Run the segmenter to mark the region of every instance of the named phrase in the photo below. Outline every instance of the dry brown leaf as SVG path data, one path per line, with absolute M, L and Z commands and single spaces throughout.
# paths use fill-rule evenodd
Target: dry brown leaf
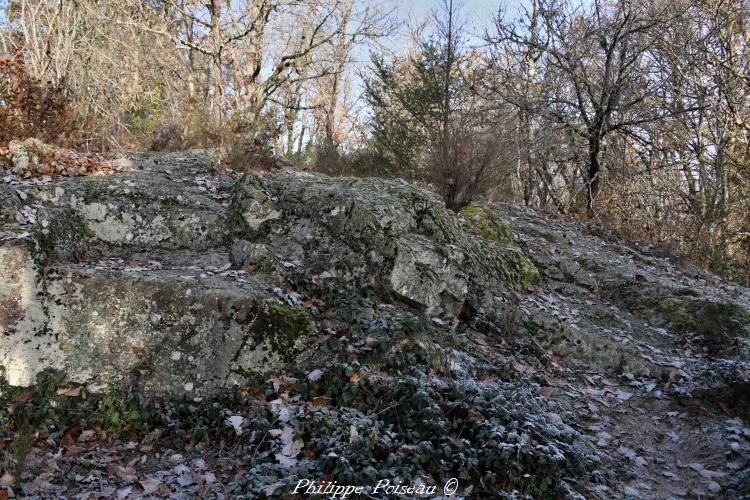
M 122 480 L 127 481 L 132 481 L 135 477 L 136 472 L 134 468 L 130 467 L 124 467 L 115 463 L 109 464 L 109 472 L 115 475 Z
M 27 390 L 20 393 L 16 394 L 13 398 L 14 401 L 24 403 L 22 402 L 27 402 L 32 398 L 34 394 L 34 390 Z
M 94 439 L 96 434 L 94 430 L 89 429 L 83 431 L 78 438 L 79 443 L 80 442 L 85 442 L 90 441 Z
M 81 387 L 73 387 L 71 388 L 62 388 L 57 390 L 56 393 L 58 395 L 68 396 L 72 397 L 76 397 L 80 396 L 81 392 Z
M 326 398 L 322 396 L 320 396 L 312 399 L 308 404 L 309 408 L 313 408 L 321 406 L 325 404 L 325 400 Z
M 470 409 L 468 413 L 469 415 L 470 416 L 482 421 L 486 420 L 485 416 L 479 412 L 473 409 Z

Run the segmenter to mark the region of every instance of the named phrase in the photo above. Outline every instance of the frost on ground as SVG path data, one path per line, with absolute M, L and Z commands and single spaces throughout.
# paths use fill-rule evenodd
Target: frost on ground
M 593 234 L 581 224 L 508 205 L 472 205 L 455 215 L 430 193 L 398 180 L 333 178 L 281 169 L 259 176 L 220 170 L 205 152 L 136 156 L 116 163 L 128 168 L 87 170 L 71 176 L 5 174 L 0 185 L 0 363 L 4 368 L 0 417 L 3 424 L 1 489 L 13 497 L 121 498 L 284 498 L 302 478 L 366 486 L 371 495 L 378 480 L 442 487 L 448 479 L 457 477 L 462 498 L 641 498 L 736 497 L 750 494 L 750 383 L 748 379 L 750 290 Z

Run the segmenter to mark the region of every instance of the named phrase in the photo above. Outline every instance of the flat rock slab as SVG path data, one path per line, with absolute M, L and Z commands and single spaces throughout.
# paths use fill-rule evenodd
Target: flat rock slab
M 42 369 L 62 369 L 71 380 L 88 383 L 92 388 L 125 387 L 153 394 L 208 394 L 252 376 L 279 370 L 293 362 L 314 343 L 316 327 L 304 310 L 279 301 L 267 284 L 241 270 L 229 270 L 229 230 L 225 220 L 233 181 L 216 170 L 215 162 L 202 151 L 167 155 L 134 155 L 122 174 L 27 180 L 9 176 L 0 187 L 3 208 L 0 214 L 0 362 L 11 385 L 30 385 Z
M 241 380 L 244 374 L 276 370 L 295 361 L 311 340 L 313 325 L 304 311 L 278 302 L 264 285 L 249 277 L 207 276 L 196 271 L 123 269 L 66 264 L 50 270 L 46 278 L 46 292 L 21 289 L 18 294 L 25 313 L 20 321 L 5 312 L 2 334 L 12 335 L 16 342 L 0 346 L 0 363 L 6 367 L 11 383 L 28 385 L 42 368 L 51 367 L 65 371 L 72 380 L 97 386 L 119 386 L 135 388 L 151 394 L 205 394 Z M 3 263 L 18 257 L 5 252 Z
M 588 234 L 581 225 L 510 205 L 469 205 L 460 214 L 449 211 L 436 195 L 400 180 L 330 177 L 286 170 L 255 177 L 221 171 L 207 153 L 193 151 L 163 155 L 135 154 L 122 160 L 118 174 L 38 179 L 3 176 L 0 191 L 0 361 L 11 384 L 28 385 L 45 368 L 64 370 L 69 378 L 97 386 L 122 386 L 158 394 L 207 394 L 263 373 L 280 372 L 317 348 L 317 332 L 325 330 L 287 295 L 301 275 L 352 294 L 373 291 L 400 310 L 422 314 L 432 324 L 485 332 L 495 337 L 511 332 L 527 334 L 561 358 L 610 373 L 627 373 L 653 377 L 670 376 L 675 339 L 701 338 L 701 354 L 719 359 L 749 356 L 750 291 L 702 273 L 696 273 Z

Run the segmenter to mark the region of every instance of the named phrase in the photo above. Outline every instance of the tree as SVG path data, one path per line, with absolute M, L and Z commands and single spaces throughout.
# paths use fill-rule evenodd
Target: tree
M 342 104 L 342 92 L 346 84 L 347 72 L 352 62 L 353 50 L 362 40 L 373 41 L 383 36 L 390 31 L 390 24 L 387 13 L 370 1 L 366 2 L 356 2 L 352 0 L 344 0 L 336 17 L 336 24 L 345 27 L 335 34 L 321 57 L 331 66 L 331 71 L 317 82 L 321 98 L 323 125 L 323 136 L 319 148 L 324 156 L 330 156 L 335 160 L 343 131 L 338 129 L 341 123 L 339 110 Z M 358 9 L 358 3 L 363 4 Z
M 448 207 L 457 210 L 468 204 L 473 198 L 494 187 L 493 181 L 505 160 L 498 142 L 497 123 L 474 90 L 477 76 L 473 52 L 466 48 L 459 5 L 452 0 L 444 0 L 432 14 L 431 21 L 423 31 L 415 34 L 416 50 L 405 58 L 388 61 L 378 55 L 372 58 L 373 77 L 366 81 L 366 95 L 373 112 L 373 138 L 379 151 L 404 173 L 427 182 L 440 194 Z
M 652 62 L 645 56 L 655 42 L 657 34 L 665 22 L 664 12 L 658 7 L 649 7 L 644 3 L 621 0 L 608 5 L 596 0 L 590 9 L 571 6 L 565 2 L 541 1 L 534 3 L 535 13 L 518 23 L 509 23 L 499 17 L 496 21 L 497 33 L 488 39 L 496 50 L 501 50 L 507 42 L 521 49 L 530 62 L 542 56 L 545 67 L 545 83 L 539 95 L 522 94 L 516 97 L 523 107 L 537 109 L 552 123 L 569 130 L 584 142 L 587 156 L 582 175 L 587 195 L 587 210 L 592 215 L 594 211 L 594 204 L 604 173 L 602 154 L 610 134 L 620 134 L 643 143 L 649 139 L 641 134 L 642 125 L 663 118 L 662 110 L 650 109 L 649 102 L 658 95 L 660 81 L 649 78 Z
M 660 135 L 668 147 L 663 148 L 664 163 L 675 166 L 680 177 L 676 199 L 684 202 L 684 210 L 692 220 L 690 225 L 694 243 L 707 249 L 712 269 L 724 273 L 729 272 L 734 256 L 740 256 L 750 248 L 747 232 L 750 216 L 747 203 L 750 156 L 750 56 L 747 37 L 748 13 L 740 1 L 720 2 L 711 0 L 697 3 L 685 2 L 673 6 L 679 13 L 663 32 L 654 56 L 659 62 L 661 75 L 667 83 L 664 103 L 672 116 Z M 742 266 L 748 267 L 747 256 Z

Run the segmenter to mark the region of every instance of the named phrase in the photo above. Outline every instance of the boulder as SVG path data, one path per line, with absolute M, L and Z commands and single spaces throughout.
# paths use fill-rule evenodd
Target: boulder
M 12 167 L 13 172 L 19 174 L 29 171 L 36 172 L 41 163 L 41 159 L 43 155 L 57 149 L 53 146 L 46 144 L 39 140 L 34 138 L 30 138 L 23 141 L 10 141 L 8 145 L 8 154 Z
M 247 175 L 237 184 L 229 218 L 238 237 L 263 240 L 272 251 L 290 261 L 297 261 L 313 271 L 383 288 L 401 299 L 422 309 L 429 315 L 445 315 L 448 319 L 458 317 L 467 300 L 493 289 L 524 288 L 536 278 L 537 271 L 520 250 L 511 243 L 499 218 L 495 215 L 489 224 L 495 233 L 488 239 L 467 229 L 457 215 L 449 210 L 436 195 L 400 180 L 339 178 L 308 174 L 269 174 L 262 177 Z M 472 213 L 487 212 L 477 206 Z
M 45 206 L 46 211 L 39 216 L 43 234 L 48 235 L 54 241 L 60 238 L 53 233 L 64 226 L 75 227 L 80 231 L 80 238 L 113 251 L 122 247 L 135 248 L 189 249 L 204 250 L 226 244 L 228 233 L 222 205 L 199 189 L 194 177 L 173 178 L 165 176 L 158 177 L 148 172 L 138 171 L 114 175 L 62 179 L 52 184 L 35 187 L 29 190 L 30 195 Z M 55 228 L 54 221 L 60 221 L 62 226 Z
M 9 175 L 0 184 L 0 364 L 12 384 L 30 384 L 41 369 L 61 369 L 71 379 L 97 387 L 127 387 L 153 394 L 210 394 L 252 378 L 280 372 L 319 353 L 319 331 L 329 335 L 350 321 L 336 316 L 324 299 L 301 296 L 305 289 L 326 288 L 327 297 L 367 297 L 390 303 L 395 313 L 423 314 L 429 326 L 454 335 L 477 330 L 495 337 L 518 332 L 571 363 L 612 372 L 668 377 L 673 368 L 668 344 L 697 335 L 707 356 L 747 355 L 750 291 L 590 235 L 581 224 L 510 205 L 472 204 L 456 215 L 434 194 L 400 180 L 365 178 L 336 178 L 281 169 L 261 177 L 220 171 L 209 155 L 199 151 L 161 155 L 133 154 L 122 160 L 121 171 L 38 180 Z
M 628 247 L 591 235 L 582 223 L 508 205 L 494 205 L 498 217 L 510 224 L 526 254 L 540 272 L 538 284 L 545 294 L 523 296 L 519 304 L 524 312 L 528 332 L 562 358 L 611 373 L 627 373 L 646 376 L 669 376 L 674 369 L 672 356 L 666 346 L 684 345 L 691 336 L 697 336 L 699 345 L 709 356 L 747 359 L 750 352 L 750 290 L 723 282 L 718 277 L 676 266 L 667 259 L 648 256 Z
M 241 380 L 248 373 L 270 373 L 296 361 L 311 341 L 313 326 L 304 310 L 287 306 L 272 296 L 264 285 L 249 278 L 241 281 L 225 277 L 201 277 L 198 272 L 164 270 L 156 271 L 100 270 L 77 266 L 59 268 L 51 283 L 48 334 L 55 337 L 63 356 L 64 369 L 75 380 L 94 384 L 121 385 L 154 394 L 188 394 L 204 395 Z
M 3 184 L 0 194 L 15 202 L 4 206 L 0 238 L 0 363 L 10 384 L 28 386 L 42 369 L 63 370 L 70 379 L 96 387 L 128 387 L 152 394 L 208 394 L 253 375 L 280 370 L 307 350 L 316 327 L 304 310 L 278 300 L 269 285 L 240 271 L 229 270 L 229 232 L 226 222 L 227 196 L 221 189 L 228 186 L 206 154 L 193 152 L 182 155 L 134 155 L 135 170 L 111 175 L 93 175 L 31 183 L 14 178 Z M 34 220 L 17 221 L 20 205 L 14 191 L 23 192 L 27 205 L 33 207 Z
M 613 293 L 613 297 L 622 302 L 627 309 L 657 326 L 667 328 L 681 335 L 698 334 L 707 351 L 714 355 L 720 355 L 750 359 L 750 314 L 747 308 L 731 298 L 702 293 L 701 288 L 674 286 L 661 282 L 651 283 L 637 281 L 620 285 Z

